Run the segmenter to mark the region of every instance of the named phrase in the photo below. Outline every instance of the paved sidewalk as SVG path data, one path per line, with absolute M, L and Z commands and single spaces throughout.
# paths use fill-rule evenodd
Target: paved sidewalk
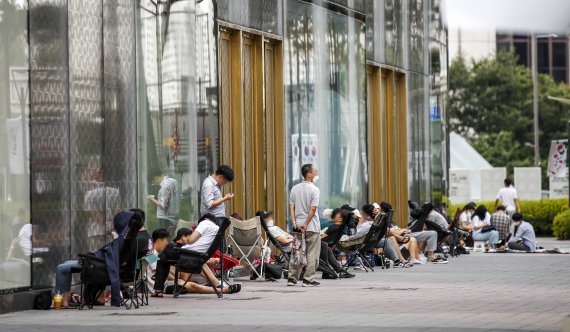
M 324 280 L 319 288 L 286 287 L 286 281 L 270 282 L 244 281 L 242 293 L 217 299 L 212 295 L 186 295 L 178 298 L 151 299 L 151 305 L 137 310 L 116 309 L 107 307 L 91 310 L 31 311 L 0 315 L 0 331 L 58 331 L 67 330 L 90 331 L 121 331 L 125 330 L 148 331 L 288 331 L 380 331 L 559 331 L 564 317 L 570 314 L 570 255 L 540 254 L 490 254 L 476 253 L 450 259 L 450 264 L 417 266 L 409 269 L 378 270 L 374 273 L 356 272 L 358 277 L 348 280 Z M 554 246 L 570 248 L 570 242 L 553 242 Z

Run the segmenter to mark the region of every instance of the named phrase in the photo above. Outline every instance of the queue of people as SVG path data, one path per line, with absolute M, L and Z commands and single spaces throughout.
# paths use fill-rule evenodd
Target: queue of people
M 468 203 L 450 224 L 445 213 L 429 203 L 420 206 L 410 203 L 411 212 L 408 227 L 400 227 L 391 219 L 383 235 L 375 239 L 369 252 L 357 259 L 346 254 L 349 245 L 362 242 L 372 230 L 378 217 L 393 212 L 392 206 L 387 202 L 365 204 L 359 209 L 346 205 L 325 210 L 326 221 L 322 223 L 319 215 L 320 191 L 317 185 L 319 171 L 314 165 L 306 164 L 301 169 L 303 181 L 292 188 L 289 197 L 290 233 L 274 224 L 273 213 L 262 211 L 257 213 L 270 235 L 281 245 L 281 249 L 289 252 L 287 286 L 317 287 L 317 273 L 323 263 L 333 270 L 324 270 L 321 279 L 354 278 L 355 274 L 349 272 L 347 268 L 364 269 L 364 258 L 368 266 L 375 261 L 386 267 L 405 268 L 426 264 L 448 264 L 445 248 L 451 241 L 456 247 L 465 248 L 466 240 L 485 241 L 488 251 L 509 250 L 532 252 L 536 250 L 536 239 L 532 225 L 525 221 L 520 213 L 516 191 L 511 190 L 510 181 L 505 180 L 506 187 L 498 194 L 496 212 L 491 215 L 485 206 Z M 179 278 L 175 278 L 175 266 L 180 256 L 177 248 L 205 253 L 213 242 L 219 230 L 218 218 L 226 216 L 225 203 L 235 196 L 231 193 L 222 195 L 222 187 L 234 179 L 234 172 L 229 166 L 223 165 L 205 179 L 202 187 L 201 216 L 195 229 L 181 228 L 174 233 L 176 226 L 174 222 L 179 212 L 179 203 L 174 199 L 178 190 L 176 183 L 166 176 L 157 172 L 154 183 L 160 186 L 158 197 L 148 196 L 148 201 L 157 206 L 157 216 L 161 226 L 151 234 L 145 229 L 145 212 L 139 209 L 118 212 L 114 218 L 114 232 L 117 238 L 94 253 L 106 261 L 109 276 L 111 305 L 120 306 L 124 290 L 119 284 L 122 272 L 134 270 L 134 258 L 155 257 L 145 268 L 147 288 L 152 298 L 160 298 L 182 285 L 187 293 L 209 294 L 215 292 L 214 287 L 227 294 L 241 292 L 241 285 L 225 282 L 222 275 L 216 275 L 211 267 L 220 264 L 220 258 L 212 258 L 205 263 L 200 275 L 181 273 Z M 73 273 L 79 273 L 82 268 L 80 260 L 70 260 L 57 266 L 55 293 L 62 296 L 61 307 L 68 308 L 82 301 L 81 294 L 70 294 Z M 102 292 L 95 303 L 103 305 L 109 298 Z

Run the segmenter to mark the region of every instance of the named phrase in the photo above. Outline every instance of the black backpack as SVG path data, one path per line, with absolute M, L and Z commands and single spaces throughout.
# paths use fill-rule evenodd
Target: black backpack
M 51 290 L 47 290 L 41 292 L 35 296 L 34 301 L 34 309 L 39 310 L 48 310 L 51 308 L 52 298 L 52 294 Z

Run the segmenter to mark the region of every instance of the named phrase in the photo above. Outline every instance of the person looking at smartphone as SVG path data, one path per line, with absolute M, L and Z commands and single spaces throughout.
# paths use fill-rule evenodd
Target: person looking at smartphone
M 201 193 L 201 215 L 211 214 L 217 217 L 223 217 L 226 215 L 225 202 L 233 199 L 234 195 L 233 193 L 229 193 L 222 197 L 221 187 L 234 180 L 234 172 L 232 168 L 227 165 L 222 165 L 217 168 L 215 172 L 204 180 Z
M 180 201 L 179 189 L 178 182 L 173 178 L 169 177 L 159 170 L 157 170 L 153 175 L 153 180 L 152 185 L 160 187 L 157 198 L 153 195 L 148 195 L 146 199 L 157 207 L 157 218 L 159 221 L 160 228 L 167 229 L 172 237 L 177 226 L 179 217 Z

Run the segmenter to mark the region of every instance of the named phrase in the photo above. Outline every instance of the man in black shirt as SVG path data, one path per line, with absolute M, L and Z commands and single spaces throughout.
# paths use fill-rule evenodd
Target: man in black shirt
M 338 208 L 333 210 L 331 217 L 334 224 L 328 227 L 324 234 L 321 235 L 321 252 L 320 257 L 323 261 L 328 262 L 331 267 L 337 272 L 340 278 L 351 278 L 355 276 L 342 269 L 335 257 L 331 247 L 340 236 L 343 231 L 343 221 L 350 217 L 349 215 L 350 211 Z M 333 279 L 334 277 L 327 274 L 323 273 L 323 279 Z
M 159 261 L 157 261 L 156 273 L 155 276 L 154 291 L 151 297 L 163 297 L 164 285 L 170 272 L 170 266 L 175 264 L 175 263 L 179 258 L 179 253 L 173 248 L 181 247 L 189 243 L 189 238 L 193 231 L 185 227 L 178 230 L 173 243 L 169 243 L 162 253 L 159 254 Z

